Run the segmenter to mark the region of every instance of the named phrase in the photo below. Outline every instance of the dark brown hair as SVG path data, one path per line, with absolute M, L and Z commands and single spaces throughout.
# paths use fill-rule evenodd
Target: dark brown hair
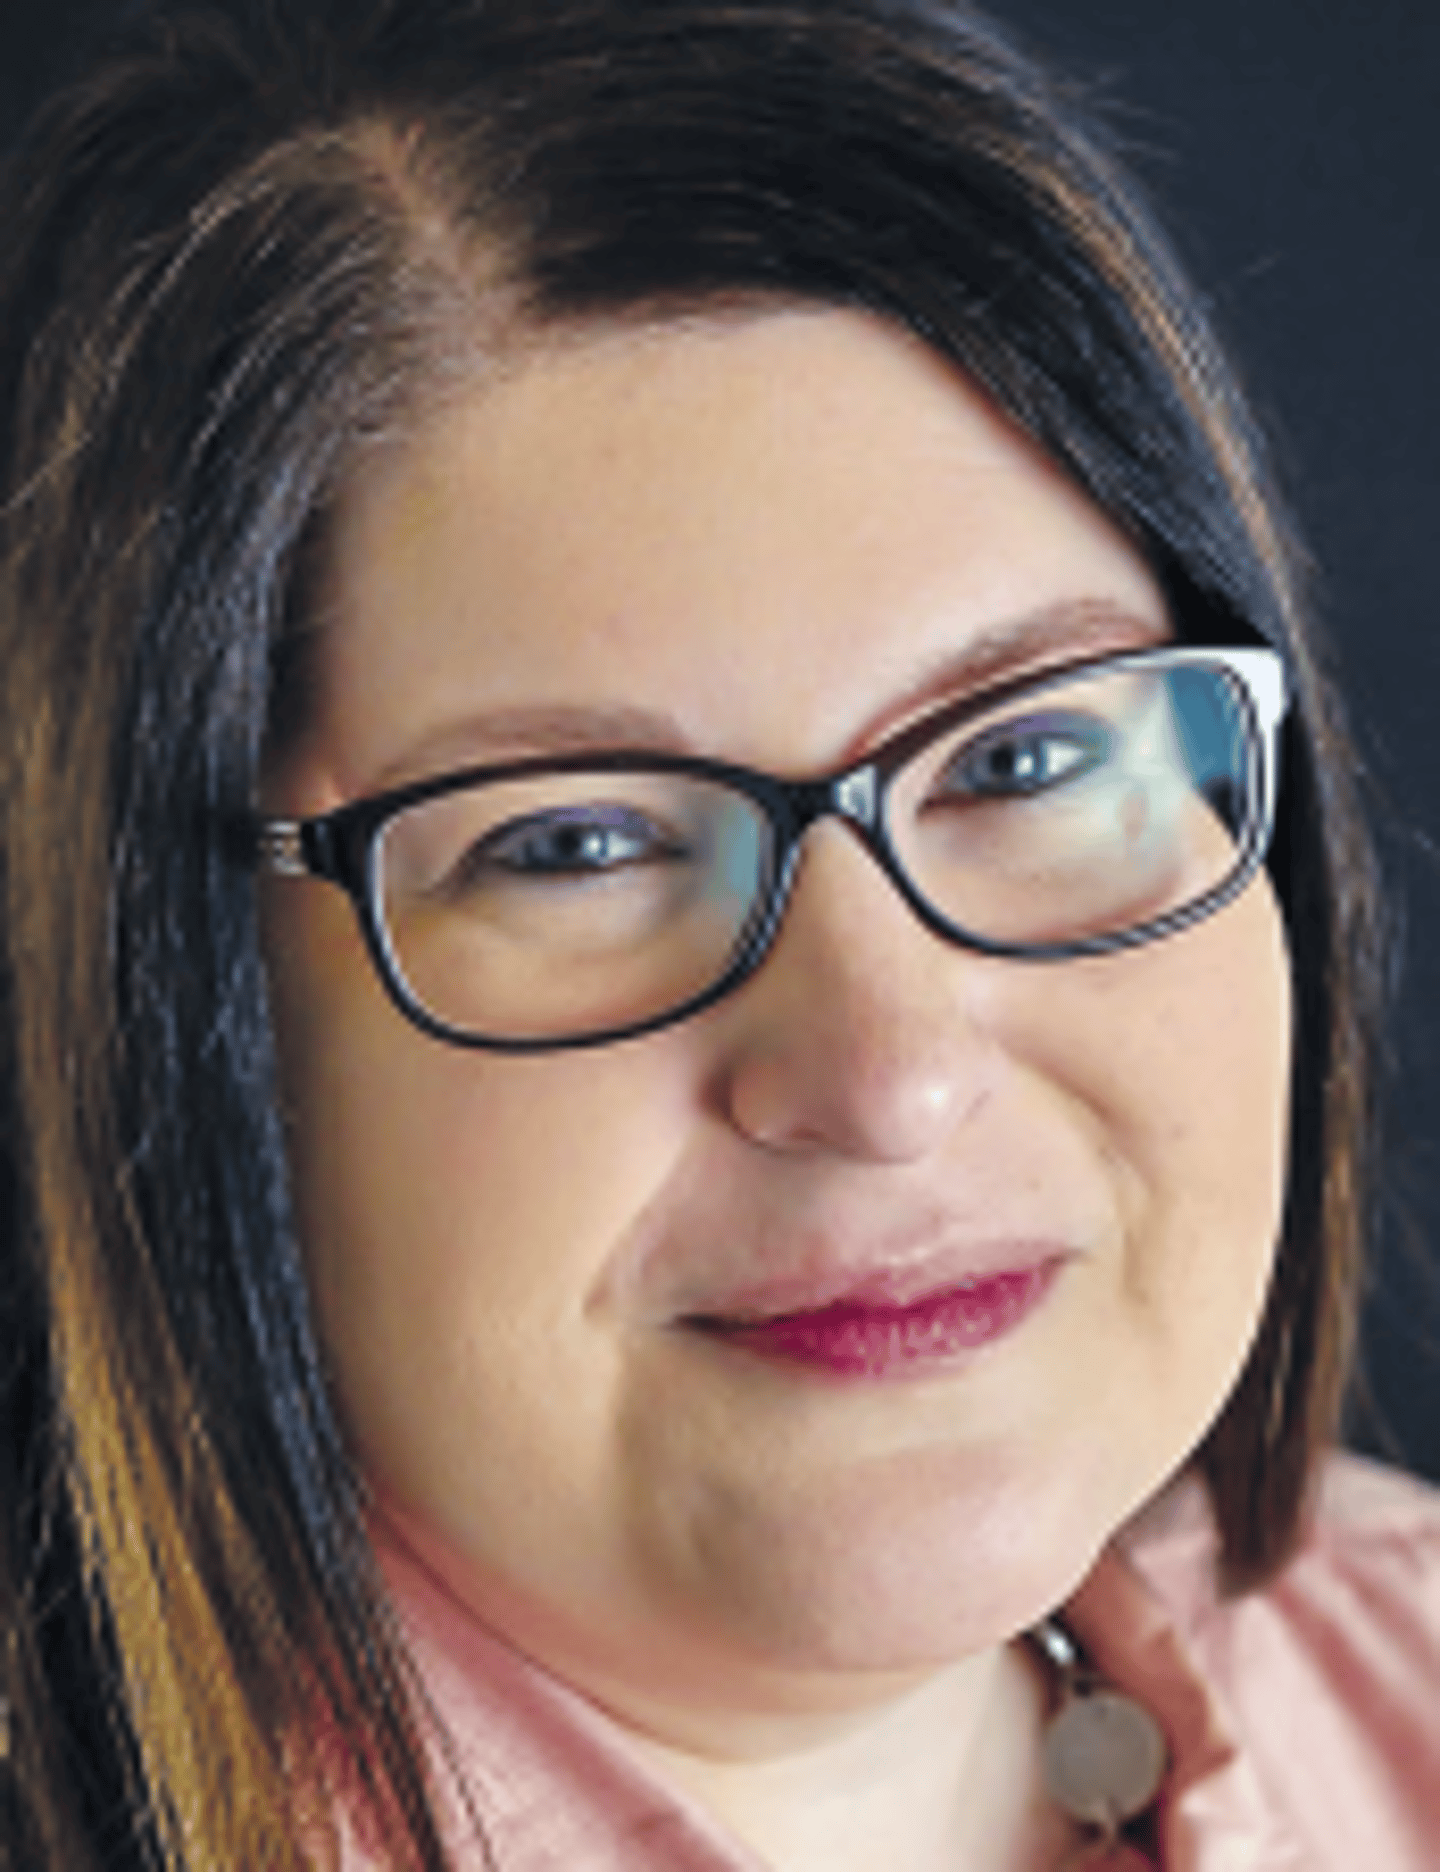
M 1072 102 L 971 8 L 923 0 L 311 0 L 233 5 L 218 15 L 163 8 L 122 53 L 44 112 L 13 160 L 0 199 L 8 249 L 0 297 L 0 618 L 3 916 L 3 1517 L 0 1528 L 13 1817 L 26 1864 L 202 1867 L 304 1864 L 297 1815 L 310 1802 L 320 1854 L 326 1804 L 345 1785 L 401 1863 L 441 1866 L 405 1672 L 362 1532 L 361 1498 L 328 1397 L 292 1221 L 253 882 L 228 833 L 251 810 L 266 732 L 296 703 L 291 649 L 326 515 L 359 448 L 405 427 L 446 375 L 476 369 L 497 330 L 642 316 L 766 295 L 863 307 L 906 326 L 976 379 L 1128 533 L 1164 583 L 1182 637 L 1279 646 L 1295 687 L 1272 872 L 1287 918 L 1298 1004 L 1288 1208 L 1266 1315 L 1238 1387 L 1196 1458 L 1214 1499 L 1231 1587 L 1263 1582 L 1294 1545 L 1315 1454 L 1333 1437 L 1350 1359 L 1364 1202 L 1376 981 L 1374 883 L 1340 710 L 1306 630 L 1290 547 L 1246 409 L 1167 245 Z

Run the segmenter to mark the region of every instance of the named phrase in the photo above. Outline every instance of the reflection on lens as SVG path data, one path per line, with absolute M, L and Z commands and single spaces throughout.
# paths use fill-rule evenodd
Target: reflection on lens
M 1188 667 L 1166 672 L 1123 667 L 1042 687 L 936 740 L 915 757 L 891 790 L 887 828 L 900 862 L 923 897 L 948 921 L 981 938 L 1008 944 L 1055 945 L 1097 938 L 1164 919 L 1223 885 L 1240 861 L 1253 808 L 1246 722 L 1223 669 Z

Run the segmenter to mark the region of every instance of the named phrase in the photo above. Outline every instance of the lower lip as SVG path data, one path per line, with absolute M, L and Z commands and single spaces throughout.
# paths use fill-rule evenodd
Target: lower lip
M 840 1301 L 816 1310 L 790 1313 L 747 1325 L 704 1322 L 704 1329 L 728 1344 L 771 1359 L 856 1379 L 887 1379 L 925 1376 L 1010 1333 L 1041 1304 L 1062 1264 L 1053 1259 L 1039 1266 L 978 1278 L 973 1284 L 945 1291 L 904 1306 Z

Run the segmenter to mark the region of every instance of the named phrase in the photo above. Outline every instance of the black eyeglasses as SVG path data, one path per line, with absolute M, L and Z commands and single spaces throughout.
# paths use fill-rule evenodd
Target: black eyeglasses
M 260 821 L 255 850 L 270 872 L 328 878 L 350 894 L 379 977 L 400 1010 L 422 1030 L 453 1044 L 520 1052 L 598 1045 L 643 1034 L 696 1013 L 739 986 L 763 961 L 780 926 L 810 826 L 833 815 L 854 833 L 928 929 L 944 940 L 985 954 L 1036 963 L 1092 956 L 1149 942 L 1207 918 L 1244 888 L 1262 861 L 1274 824 L 1277 730 L 1287 708 L 1283 662 L 1274 650 L 1164 648 L 1086 662 L 971 696 L 903 729 L 863 759 L 828 777 L 792 782 L 729 763 L 644 751 L 588 753 L 469 768 L 356 801 L 319 817 Z

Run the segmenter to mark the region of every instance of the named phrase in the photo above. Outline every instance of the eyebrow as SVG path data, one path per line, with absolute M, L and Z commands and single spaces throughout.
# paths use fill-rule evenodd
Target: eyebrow
M 1160 622 L 1111 601 L 1080 599 L 1062 601 L 987 628 L 957 651 L 945 653 L 926 667 L 863 726 L 852 743 L 855 756 L 905 722 L 945 703 L 1030 675 L 1039 675 L 1084 659 L 1154 646 L 1170 639 L 1168 620 Z
M 401 784 L 451 765 L 524 758 L 534 755 L 641 749 L 690 754 L 697 750 L 674 716 L 626 704 L 545 704 L 488 709 L 467 716 L 423 737 L 377 776 L 381 785 Z
M 859 729 L 840 759 L 850 761 L 902 722 L 940 704 L 1020 676 L 1098 655 L 1142 647 L 1167 639 L 1166 627 L 1112 602 L 1071 599 L 992 626 L 927 667 Z M 453 762 L 628 749 L 695 755 L 702 751 L 674 716 L 638 706 L 620 703 L 523 705 L 479 711 L 424 737 L 380 776 L 381 785 L 401 782 Z

